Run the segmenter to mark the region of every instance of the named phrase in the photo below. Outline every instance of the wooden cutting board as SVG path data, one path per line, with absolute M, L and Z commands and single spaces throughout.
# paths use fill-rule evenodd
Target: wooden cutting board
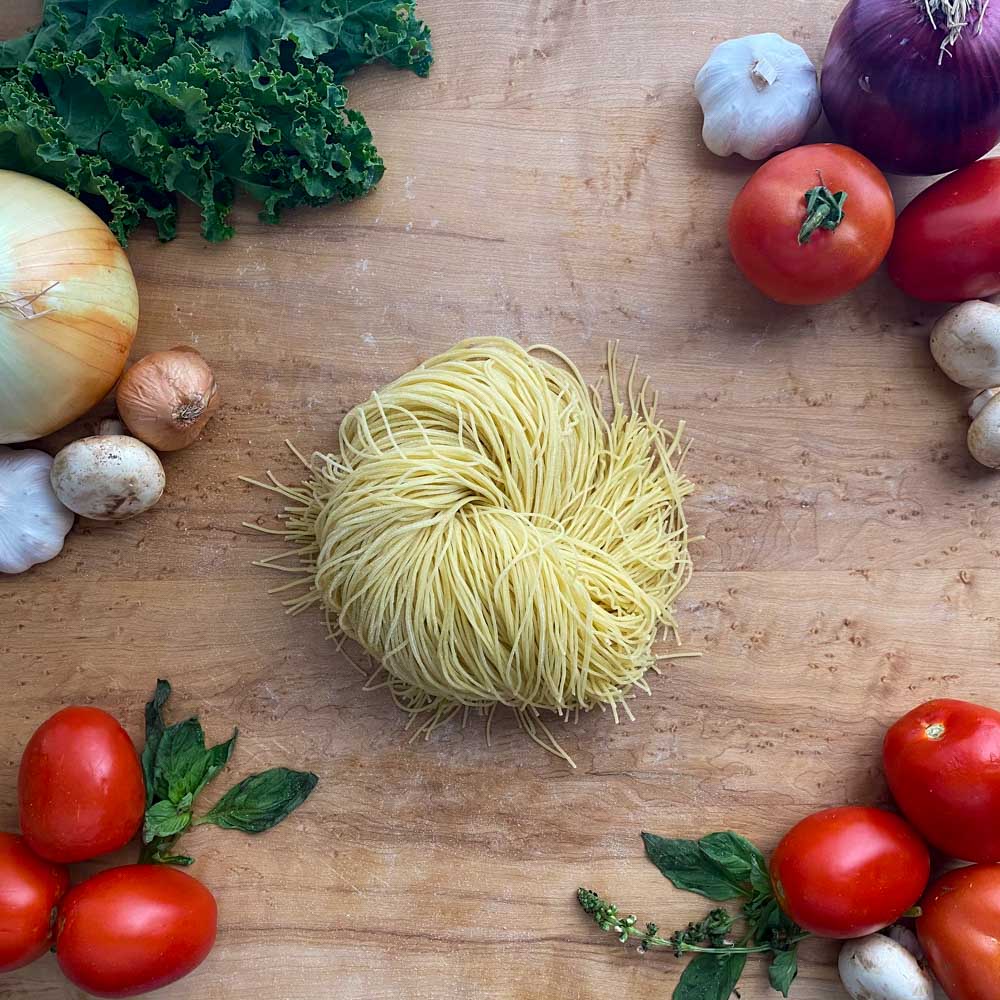
M 995 477 L 968 460 L 964 394 L 933 369 L 926 342 L 935 313 L 907 300 L 881 275 L 846 300 L 812 310 L 783 308 L 765 301 L 734 272 L 724 238 L 725 213 L 751 167 L 706 152 L 690 82 L 716 41 L 776 29 L 820 59 L 840 1 L 705 4 L 699 0 L 420 0 L 438 55 L 430 80 L 375 67 L 352 81 L 352 101 L 367 114 L 389 169 L 377 193 L 358 205 L 292 212 L 278 229 L 257 223 L 252 205 L 238 208 L 236 239 L 221 247 L 204 244 L 188 211 L 176 242 L 163 246 L 143 230 L 129 247 L 143 304 L 136 354 L 192 343 L 216 366 L 225 405 L 197 446 L 167 458 L 168 493 L 152 514 L 121 526 L 78 524 L 59 560 L 0 583 L 0 828 L 16 828 L 16 763 L 33 728 L 61 705 L 90 702 L 111 710 L 140 738 L 142 707 L 159 675 L 175 684 L 174 717 L 198 712 L 211 738 L 242 731 L 229 778 L 279 764 L 315 770 L 322 780 L 312 800 L 285 825 L 258 839 L 202 827 L 187 842 L 222 909 L 218 948 L 193 976 L 158 995 L 167 1000 L 259 997 L 271 1000 L 590 1000 L 602 997 L 667 998 L 680 968 L 670 955 L 638 956 L 597 931 L 573 901 L 578 884 L 600 889 L 626 909 L 670 929 L 704 913 L 703 900 L 674 891 L 641 854 L 640 830 L 690 837 L 731 827 L 768 849 L 804 813 L 834 804 L 886 802 L 878 749 L 887 722 L 938 694 L 995 701 L 1000 595 L 1000 505 Z M 689 422 L 697 573 L 678 609 L 686 646 L 705 655 L 668 668 L 627 725 L 592 716 L 560 736 L 580 766 L 574 771 L 539 751 L 507 720 L 488 749 L 480 726 L 448 727 L 427 743 L 408 745 L 403 719 L 382 690 L 367 691 L 312 615 L 290 620 L 266 591 L 275 581 L 249 562 L 276 549 L 240 522 L 270 523 L 277 499 L 239 483 L 238 475 L 296 474 L 284 438 L 307 450 L 332 448 L 339 419 L 360 398 L 422 360 L 472 333 L 554 343 L 597 378 L 609 338 L 641 358 L 671 417 Z M 0 980 L 0 994 L 11 1000 L 75 998 L 50 957 Z M 830 946 L 804 946 L 797 1000 L 842 997 Z M 37 0 L 6 0 L 0 26 L 10 34 L 30 23 Z M 743 1000 L 773 997 L 758 966 L 744 980 Z

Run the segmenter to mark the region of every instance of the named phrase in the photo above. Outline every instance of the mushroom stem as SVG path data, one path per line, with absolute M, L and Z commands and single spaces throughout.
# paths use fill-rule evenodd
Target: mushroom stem
M 994 397 L 998 393 L 1000 393 L 1000 388 L 993 387 L 985 389 L 978 394 L 972 401 L 969 408 L 969 415 L 970 419 L 975 420 Z
M 117 436 L 126 435 L 127 433 L 123 424 L 120 420 L 114 417 L 110 417 L 101 420 L 98 426 L 98 436 Z
M 991 397 L 985 404 L 978 408 L 977 413 L 970 427 L 967 440 L 970 453 L 978 462 L 987 467 L 995 469 L 1000 468 L 1000 398 L 993 394 L 996 390 L 986 390 L 991 393 Z M 975 400 L 972 407 L 976 406 Z

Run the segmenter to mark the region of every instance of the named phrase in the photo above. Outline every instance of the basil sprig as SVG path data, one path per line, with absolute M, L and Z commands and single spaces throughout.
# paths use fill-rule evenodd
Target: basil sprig
M 232 788 L 207 812 L 196 816 L 194 810 L 199 795 L 228 762 L 234 750 L 238 734 L 236 728 L 229 740 L 207 749 L 201 723 L 195 716 L 167 727 L 163 718 L 163 710 L 171 692 L 171 684 L 161 679 L 157 683 L 153 697 L 146 707 L 146 744 L 141 757 L 146 789 L 146 808 L 140 861 L 188 866 L 194 861 L 191 857 L 174 853 L 176 841 L 189 827 L 210 824 L 247 833 L 260 833 L 277 825 L 306 800 L 319 780 L 314 773 L 277 768 L 246 778 Z
M 671 948 L 676 956 L 692 955 L 673 993 L 673 1000 L 730 1000 L 750 954 L 769 956 L 769 980 L 772 987 L 786 998 L 797 973 L 797 943 L 809 936 L 782 911 L 775 897 L 764 856 L 748 839 L 728 831 L 709 834 L 697 841 L 666 838 L 643 832 L 642 837 L 648 858 L 676 888 L 695 893 L 715 902 L 740 901 L 739 917 L 725 909 L 716 907 L 702 920 L 663 938 L 653 922 L 640 929 L 635 915 L 622 916 L 615 905 L 605 901 L 595 892 L 580 888 L 577 901 L 602 929 L 616 934 L 622 943 L 638 938 L 640 952 L 657 947 Z M 734 933 L 738 920 L 742 929 Z

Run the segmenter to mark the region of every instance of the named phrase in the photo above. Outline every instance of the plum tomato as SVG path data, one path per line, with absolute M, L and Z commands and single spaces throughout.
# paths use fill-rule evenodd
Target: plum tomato
M 905 715 L 888 730 L 883 747 L 884 768 L 891 792 L 904 815 L 932 846 L 955 858 L 976 862 L 1000 862 L 1000 719 L 1000 712 L 968 702 L 947 699 L 928 702 Z
M 900 817 L 879 809 L 863 807 L 840 807 L 816 813 L 801 821 L 786 834 L 771 858 L 770 871 L 778 904 L 799 926 L 819 936 L 841 939 L 865 936 L 894 922 L 916 903 L 927 884 L 930 868 L 929 852 L 915 831 Z
M 981 160 L 944 177 L 921 193 L 903 210 L 897 221 L 894 241 L 888 257 L 889 276 L 903 292 L 920 300 L 940 302 L 987 298 L 1000 292 L 1000 157 Z
M 0 973 L 8 972 L 29 964 L 46 952 L 51 944 L 54 909 L 68 887 L 68 872 L 63 866 L 47 862 L 33 853 L 20 836 L 0 832 Z
M 131 865 L 103 871 L 71 889 L 60 906 L 56 940 L 56 957 L 64 976 L 81 989 L 100 998 L 132 997 L 167 985 L 189 974 L 207 957 L 215 941 L 217 929 L 217 906 L 214 896 L 202 883 L 178 869 L 157 865 Z
M 921 903 L 922 914 L 917 921 L 917 933 L 931 968 L 950 1000 L 996 1000 L 1000 981 L 1000 937 L 997 930 L 1000 925 L 1000 865 L 977 865 L 951 871 L 932 884 Z
M 92 707 L 69 707 L 56 713 L 35 731 L 22 754 L 18 782 L 19 817 L 23 837 L 34 852 L 47 860 L 68 863 L 90 859 L 123 847 L 136 833 L 142 821 L 145 807 L 145 786 L 139 757 L 127 733 L 110 714 Z

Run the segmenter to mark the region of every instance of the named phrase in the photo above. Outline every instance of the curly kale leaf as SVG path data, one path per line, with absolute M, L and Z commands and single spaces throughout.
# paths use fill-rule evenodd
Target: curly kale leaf
M 201 207 L 203 236 L 215 242 L 233 235 L 228 219 L 236 194 L 243 190 L 262 203 L 261 219 L 277 223 L 284 208 L 350 200 L 366 194 L 381 178 L 385 170 L 362 114 L 346 108 L 347 92 L 340 82 L 358 67 L 382 59 L 426 76 L 432 59 L 428 28 L 415 15 L 415 0 L 47 0 L 42 26 L 34 33 L 0 45 L 0 167 L 27 172 L 57 183 L 96 208 L 123 243 L 144 217 L 154 220 L 162 240 L 176 235 L 176 196 L 181 195 Z
M 294 43 L 299 57 L 319 60 L 332 69 L 339 82 L 361 66 L 382 59 L 426 77 L 432 62 L 429 28 L 416 17 L 414 3 L 391 0 L 287 0 L 279 4 L 273 0 L 232 0 L 228 7 L 215 16 L 203 17 L 196 27 L 198 36 L 219 58 L 240 69 L 247 70 L 255 60 L 267 59 L 276 42 Z

